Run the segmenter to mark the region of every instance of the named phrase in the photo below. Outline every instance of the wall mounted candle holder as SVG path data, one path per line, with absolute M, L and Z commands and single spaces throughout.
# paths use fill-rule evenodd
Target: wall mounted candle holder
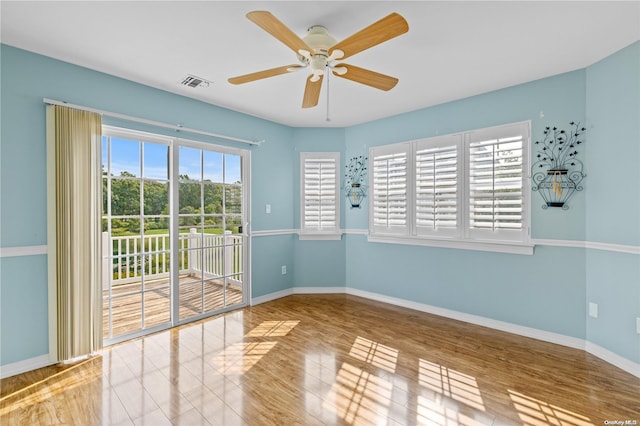
M 364 156 L 351 157 L 346 167 L 345 180 L 344 184 L 345 194 L 350 204 L 351 208 L 360 208 L 363 200 L 366 196 L 367 187 L 366 183 L 367 163 L 368 158 Z
M 566 210 L 570 207 L 567 203 L 577 190 L 582 192 L 583 188 L 580 184 L 586 175 L 583 171 L 583 162 L 577 158 L 579 153 L 577 147 L 585 142 L 581 137 L 587 129 L 580 127 L 579 123 L 571 122 L 569 131 L 561 130 L 556 127 L 545 127 L 543 140 L 534 142 L 537 150 L 531 172 L 532 184 L 532 190 L 539 192 L 545 202 L 541 208 L 557 207 Z

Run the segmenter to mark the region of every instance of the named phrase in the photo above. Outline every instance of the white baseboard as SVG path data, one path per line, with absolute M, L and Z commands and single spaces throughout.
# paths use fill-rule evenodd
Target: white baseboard
M 347 288 L 343 286 L 341 287 L 293 287 L 293 294 L 326 294 L 345 293 L 345 288 Z
M 353 295 L 419 311 L 473 324 L 519 335 L 569 347 L 584 350 L 585 348 L 584 340 L 556 333 L 546 331 L 497 320 L 443 308 L 374 293 L 351 288 L 347 288 L 346 292 Z
M 0 367 L 0 379 L 4 379 L 22 373 L 55 364 L 55 362 L 51 361 L 49 355 L 47 354 L 17 362 L 1 366 Z
M 432 314 L 481 326 L 568 347 L 585 351 L 635 376 L 640 378 L 640 364 L 636 363 L 597 345 L 582 339 L 542 330 L 452 310 L 375 293 L 347 287 L 294 287 L 294 288 L 273 293 L 252 299 L 252 305 L 273 300 L 293 294 L 325 294 L 329 293 L 344 294 L 344 293 L 423 312 Z
M 251 306 L 267 302 L 288 296 L 293 294 L 293 288 L 283 290 L 256 297 L 251 299 Z
M 585 344 L 585 350 L 589 353 L 637 377 L 640 377 L 640 364 L 636 363 L 606 349 L 592 342 L 586 341 Z
M 294 287 L 291 288 L 271 293 L 251 299 L 251 306 L 274 300 L 294 294 L 326 294 L 345 293 L 345 287 Z

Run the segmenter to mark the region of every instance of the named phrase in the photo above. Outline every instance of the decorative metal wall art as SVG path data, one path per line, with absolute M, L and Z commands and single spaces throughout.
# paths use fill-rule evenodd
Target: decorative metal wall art
M 556 127 L 545 127 L 543 140 L 534 142 L 538 153 L 534 156 L 535 161 L 532 165 L 532 190 L 539 192 L 545 202 L 541 208 L 558 207 L 566 210 L 570 207 L 566 204 L 576 191 L 582 191 L 581 182 L 586 175 L 583 171 L 583 162 L 577 158 L 579 151 L 575 148 L 585 142 L 581 137 L 587 129 L 584 127 L 580 127 L 580 123 L 570 122 L 570 131 L 560 130 Z
M 361 203 L 366 196 L 367 187 L 366 183 L 367 163 L 368 158 L 364 156 L 357 156 L 350 159 L 346 167 L 344 187 L 346 196 L 352 208 L 360 208 Z

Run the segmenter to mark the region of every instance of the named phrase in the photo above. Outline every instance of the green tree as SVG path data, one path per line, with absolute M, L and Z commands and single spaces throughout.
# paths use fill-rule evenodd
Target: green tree
M 205 214 L 222 214 L 222 191 L 223 189 L 221 184 L 213 183 L 209 181 L 205 181 L 204 188 L 204 202 L 205 206 L 204 210 Z
M 179 203 L 180 209 L 187 207 L 192 207 L 195 211 L 200 212 L 201 206 L 201 183 L 197 181 L 190 181 L 188 175 L 180 175 L 179 188 Z
M 121 173 L 120 178 L 111 180 L 111 213 L 113 216 L 126 215 L 140 215 L 140 180 L 130 173 L 125 171 Z
M 169 200 L 168 197 L 168 184 L 152 181 L 146 181 L 143 183 L 144 195 L 144 215 L 158 215 L 165 214 L 164 211 L 168 211 Z

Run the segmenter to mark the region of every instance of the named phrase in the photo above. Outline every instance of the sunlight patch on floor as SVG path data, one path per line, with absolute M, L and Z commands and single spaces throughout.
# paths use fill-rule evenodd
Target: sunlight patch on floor
M 419 381 L 420 385 L 460 402 L 475 409 L 485 411 L 484 405 L 477 382 L 475 378 L 457 371 L 423 359 L 419 359 Z
M 520 418 L 525 426 L 544 426 L 551 425 L 574 426 L 594 426 L 587 417 L 559 407 L 515 391 L 509 390 L 509 395 L 517 411 Z
M 6 416 L 15 409 L 26 406 L 39 406 L 41 410 L 47 410 L 51 408 L 49 401 L 54 400 L 56 395 L 68 392 L 75 388 L 86 389 L 87 387 L 101 389 L 103 381 L 102 372 L 102 357 L 98 356 L 81 361 L 74 365 L 66 369 L 43 378 L 43 379 L 21 389 L 0 398 L 0 417 Z M 5 424 L 1 420 L 0 424 Z
M 224 375 L 235 375 L 244 374 L 262 359 L 272 348 L 276 346 L 277 342 L 241 342 L 230 345 L 221 352 L 213 357 L 212 361 L 213 365 L 219 369 Z
M 247 333 L 245 337 L 281 337 L 285 336 L 298 325 L 299 321 L 291 320 L 293 321 L 265 321 L 263 322 L 248 333 Z
M 469 415 L 460 412 L 454 407 L 443 406 L 441 401 L 432 401 L 422 396 L 418 396 L 417 403 L 417 417 L 416 422 L 418 425 L 441 426 L 483 426 L 492 424 L 492 420 L 488 418 L 484 420 L 475 419 Z
M 379 377 L 375 376 L 348 363 L 343 363 L 329 392 L 324 399 L 324 407 L 329 410 L 336 410 L 339 417 L 348 423 L 354 424 L 377 424 L 386 420 L 391 402 L 393 387 L 391 383 Z
M 369 363 L 392 373 L 396 372 L 396 367 L 398 356 L 398 350 L 381 344 L 371 340 L 358 336 L 351 348 L 349 355 L 359 360 Z

